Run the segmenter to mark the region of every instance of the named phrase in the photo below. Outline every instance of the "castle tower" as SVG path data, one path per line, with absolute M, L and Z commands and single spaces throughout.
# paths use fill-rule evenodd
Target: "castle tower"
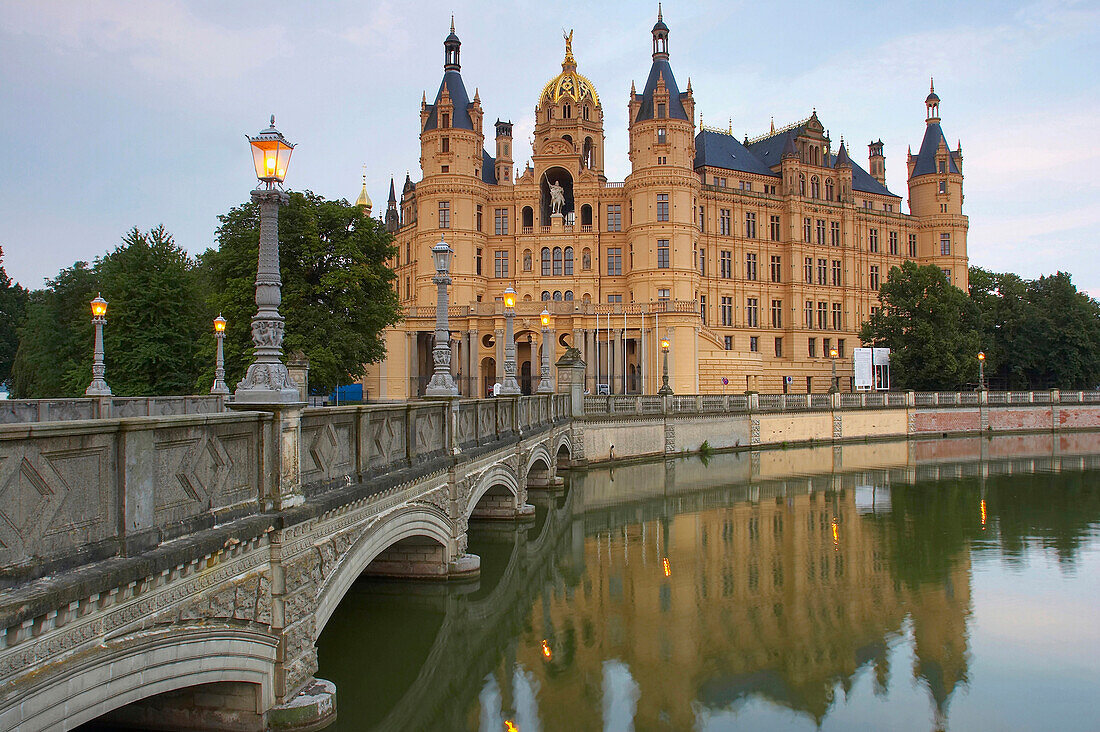
M 511 121 L 503 122 L 498 118 L 495 123 L 496 139 L 495 176 L 498 184 L 508 185 L 513 183 L 512 176 L 513 163 L 512 152 L 512 130 L 513 126 Z
M 880 139 L 869 144 L 869 173 L 880 183 L 885 186 L 886 184 L 884 146 L 882 140 Z
M 968 288 L 967 254 L 968 217 L 963 214 L 963 178 L 961 166 L 961 141 L 956 152 L 950 149 L 940 125 L 940 99 L 930 84 L 930 92 L 926 99 L 926 131 L 917 155 L 909 154 L 907 162 L 910 211 L 913 216 L 920 219 L 918 254 L 921 262 L 934 264 L 942 269 L 953 284 L 964 290 Z
M 400 215 L 398 210 L 393 177 L 391 177 L 389 194 L 385 216 L 385 224 L 387 232 L 392 234 L 397 232 L 400 226 Z

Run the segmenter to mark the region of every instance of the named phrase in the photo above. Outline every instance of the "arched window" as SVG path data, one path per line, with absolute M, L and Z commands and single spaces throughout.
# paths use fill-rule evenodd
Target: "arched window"
M 799 174 L 799 196 L 806 196 L 806 182 L 804 174 Z
M 813 176 L 811 179 L 811 198 L 816 199 L 820 198 L 820 185 L 819 180 L 817 176 Z
M 825 183 L 826 196 L 826 200 L 833 201 L 835 192 L 834 185 L 832 179 L 827 179 Z
M 589 109 L 588 105 L 585 105 L 582 110 L 582 115 L 584 120 L 588 120 L 589 118 Z
M 549 247 L 544 247 L 541 251 L 541 272 L 543 276 L 550 276 L 551 272 L 551 253 Z
M 544 301 L 548 301 L 552 298 L 549 291 L 542 291 L 541 296 L 541 300 Z
M 572 247 L 566 247 L 564 250 L 564 275 L 568 276 L 572 276 L 574 272 L 574 253 Z
M 586 303 L 590 303 L 591 301 L 591 297 L 590 293 L 584 293 L 582 297 L 582 302 Z
M 533 227 L 533 209 L 529 206 L 523 208 L 522 215 L 522 227 Z
M 581 225 L 592 226 L 592 206 L 586 204 L 581 207 Z
M 571 118 L 571 107 L 568 103 L 563 106 L 563 119 L 567 119 Z
M 553 300 L 556 301 L 562 301 L 562 292 L 560 291 L 555 291 L 553 294 Z
M 553 250 L 553 276 L 561 276 L 563 273 L 563 258 L 562 249 L 556 246 Z
M 567 134 L 565 134 L 562 139 L 566 141 L 575 149 L 571 135 Z
M 572 290 L 567 290 L 564 294 L 564 301 L 570 302 L 574 300 L 574 296 Z

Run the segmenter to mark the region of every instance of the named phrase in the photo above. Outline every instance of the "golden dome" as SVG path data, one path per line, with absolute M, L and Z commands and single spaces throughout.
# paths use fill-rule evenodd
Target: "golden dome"
M 565 57 L 562 63 L 562 72 L 547 83 L 544 87 L 539 99 L 539 104 L 546 102 L 556 104 L 564 98 L 568 97 L 577 102 L 590 100 L 599 107 L 599 98 L 594 86 L 590 80 L 576 71 L 577 66 L 571 50 L 572 30 L 565 37 L 566 44 Z
M 356 203 L 357 206 L 363 207 L 368 215 L 370 215 L 372 207 L 372 202 L 367 192 L 366 179 L 365 172 L 363 178 L 362 188 Z

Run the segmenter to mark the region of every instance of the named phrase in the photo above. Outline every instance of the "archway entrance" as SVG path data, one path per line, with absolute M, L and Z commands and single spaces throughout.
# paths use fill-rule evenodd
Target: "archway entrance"
M 484 397 L 493 395 L 493 386 L 496 381 L 496 360 L 492 357 L 484 357 L 481 362 L 481 372 L 482 376 L 481 391 L 478 396 Z

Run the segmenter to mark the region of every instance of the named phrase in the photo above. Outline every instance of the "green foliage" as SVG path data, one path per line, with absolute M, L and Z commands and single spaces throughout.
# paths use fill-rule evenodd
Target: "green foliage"
M 285 352 L 301 351 L 309 358 L 311 390 L 323 392 L 361 376 L 364 364 L 381 360 L 386 353 L 380 331 L 399 320 L 401 310 L 392 284 L 394 275 L 384 262 L 396 252 L 382 224 L 364 214 L 360 208 L 341 201 L 329 201 L 311 192 L 290 194 L 290 205 L 280 208 L 279 237 L 283 288 L 280 312 L 286 319 Z M 227 318 L 226 353 L 227 382 L 231 384 L 241 377 L 251 359 L 251 318 L 255 311 L 254 288 L 259 236 L 259 209 L 249 202 L 220 217 L 218 233 L 219 250 L 209 250 L 199 258 L 208 277 L 211 310 L 220 312 Z
M 10 380 L 13 363 L 18 345 L 18 329 L 24 320 L 28 296 L 28 291 L 17 283 L 13 283 L 1 264 L 0 267 L 0 385 L 6 384 Z M 0 247 L 0 262 L 3 262 L 3 249 Z
M 1013 389 L 1038 389 L 1053 388 L 1090 389 L 1100 384 L 1100 304 L 1075 288 L 1068 273 L 1061 272 L 1029 281 L 1012 274 L 994 273 L 971 267 L 971 297 L 980 309 L 982 342 L 987 357 L 986 374 L 991 386 Z
M 891 348 L 891 377 L 894 387 L 917 390 L 960 389 L 977 383 L 978 371 L 976 356 L 979 350 L 978 308 L 964 292 L 950 284 L 941 270 L 932 265 L 919 266 L 908 260 L 900 267 L 893 267 L 879 293 L 882 306 L 862 327 L 860 337 L 865 344 Z

